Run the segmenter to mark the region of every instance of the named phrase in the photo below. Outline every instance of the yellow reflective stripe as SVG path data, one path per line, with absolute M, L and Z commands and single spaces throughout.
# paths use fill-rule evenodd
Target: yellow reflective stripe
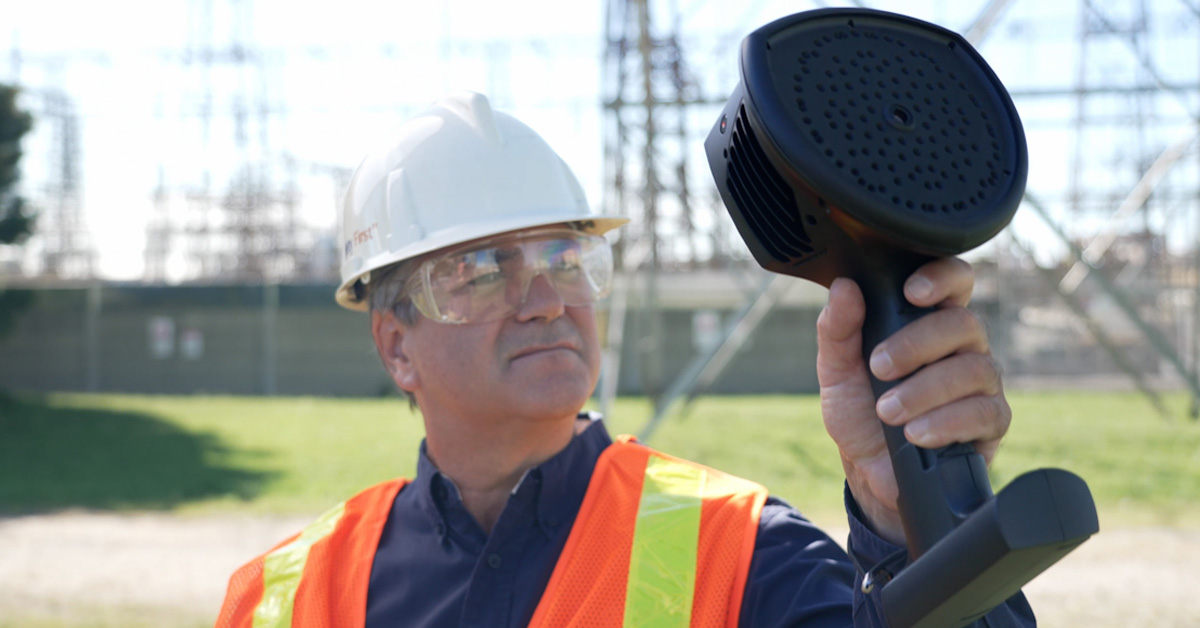
M 331 533 L 344 513 L 345 505 L 344 501 L 328 511 L 304 529 L 296 539 L 265 556 L 263 572 L 263 595 L 254 612 L 252 628 L 286 628 L 291 626 L 294 600 L 311 547 L 317 542 Z
M 706 474 L 700 469 L 650 455 L 645 471 L 643 486 L 635 528 L 628 578 L 623 627 L 686 628 L 690 625 L 696 570 L 702 502 L 701 498 Z

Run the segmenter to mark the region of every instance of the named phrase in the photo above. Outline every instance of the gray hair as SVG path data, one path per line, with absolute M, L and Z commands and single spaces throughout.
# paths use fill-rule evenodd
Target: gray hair
M 368 296 L 369 308 L 372 313 L 391 310 L 400 321 L 406 325 L 410 326 L 416 323 L 419 312 L 409 297 L 402 292 L 417 265 L 411 260 L 405 260 L 372 272 L 368 288 Z
M 415 325 L 421 315 L 410 297 L 402 293 L 404 288 L 416 267 L 414 260 L 405 260 L 372 272 L 368 286 L 368 297 L 369 309 L 372 314 L 377 312 L 382 313 L 390 311 L 398 321 L 408 327 Z M 408 400 L 410 408 L 419 409 L 416 399 L 408 392 L 396 385 L 397 392 Z

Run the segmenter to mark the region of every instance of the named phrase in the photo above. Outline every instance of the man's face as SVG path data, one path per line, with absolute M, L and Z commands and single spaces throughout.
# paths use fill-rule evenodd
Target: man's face
M 513 314 L 495 321 L 469 324 L 446 324 L 420 316 L 413 326 L 401 326 L 402 352 L 408 361 L 400 374 L 392 370 L 399 384 L 414 395 L 427 419 L 448 412 L 463 418 L 516 417 L 532 420 L 557 420 L 575 416 L 595 388 L 600 371 L 600 349 L 593 305 L 568 306 L 546 275 L 536 275 L 529 281 L 526 299 Z

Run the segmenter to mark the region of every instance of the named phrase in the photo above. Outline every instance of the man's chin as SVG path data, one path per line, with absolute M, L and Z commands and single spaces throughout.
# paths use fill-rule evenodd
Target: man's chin
M 573 419 L 582 409 L 590 397 L 590 391 L 577 384 L 569 384 L 555 385 L 551 381 L 544 386 L 539 386 L 528 389 L 528 395 L 521 400 L 528 414 L 547 420 Z

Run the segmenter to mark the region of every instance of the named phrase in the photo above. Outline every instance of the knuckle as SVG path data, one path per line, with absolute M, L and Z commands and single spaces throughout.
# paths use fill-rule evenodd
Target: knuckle
M 972 407 L 973 411 L 972 414 L 977 424 L 983 426 L 989 425 L 992 421 L 994 417 L 996 408 L 991 402 L 989 398 L 984 396 L 977 396 L 971 399 L 973 402 Z
M 960 306 L 947 310 L 947 315 L 952 317 L 952 323 L 962 339 L 965 345 L 978 352 L 987 352 L 990 348 L 987 330 L 985 323 L 976 313 L 965 307 Z
M 999 407 L 999 414 L 1001 421 L 1002 430 L 1001 433 L 1006 433 L 1011 423 L 1013 415 L 1011 408 L 1007 401 L 1006 397 L 1002 394 L 995 395 L 994 398 Z
M 966 370 L 971 378 L 973 383 L 981 393 L 988 395 L 996 395 L 1002 391 L 1001 367 L 997 360 L 989 353 L 974 353 L 969 355 Z
M 957 258 L 963 268 L 962 272 L 964 273 L 964 281 L 968 287 L 973 288 L 976 278 L 976 271 L 974 266 L 968 262 L 959 258 Z
M 898 333 L 887 340 L 884 344 L 894 359 L 899 360 L 904 360 L 922 345 L 920 339 L 914 337 L 915 334 L 907 333 Z
M 966 307 L 955 307 L 950 310 L 956 318 L 955 321 L 958 327 L 973 336 L 979 336 L 984 334 L 984 327 L 982 322 L 978 316 Z
M 831 332 L 831 328 L 833 323 L 831 319 L 830 309 L 827 304 L 819 313 L 816 324 L 818 332 L 823 336 L 827 335 Z
M 980 398 L 981 421 L 985 429 L 984 437 L 992 439 L 998 438 L 1007 432 L 1011 419 L 1011 414 L 1006 401 L 1002 395 L 991 395 Z
M 989 352 L 986 356 L 991 373 L 990 378 L 988 392 L 995 395 L 1000 395 L 1003 401 L 1003 366 L 997 358 Z M 1003 402 L 1007 407 L 1007 401 Z

